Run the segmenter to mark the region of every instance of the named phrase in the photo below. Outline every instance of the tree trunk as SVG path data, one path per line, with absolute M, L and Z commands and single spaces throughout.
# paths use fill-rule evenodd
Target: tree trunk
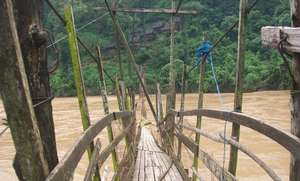
M 45 156 L 36 117 L 34 113 L 33 106 L 31 99 L 27 77 L 25 71 L 20 45 L 13 13 L 12 0 L 2 0 L 0 3 L 0 77 L 0 90 L 5 110 L 7 115 L 7 119 L 15 146 L 16 152 L 16 157 L 14 165 L 17 175 L 20 180 L 26 180 L 37 181 L 44 180 L 49 173 L 48 165 Z M 18 13 L 22 13 L 19 10 Z
M 293 89 L 291 92 L 291 118 L 292 116 L 291 123 L 291 130 L 292 134 L 293 134 L 300 138 L 300 54 L 295 53 L 293 57 L 294 57 L 294 59 L 292 65 L 292 71 L 296 82 L 293 83 Z M 300 0 L 290 0 L 291 11 L 292 21 L 292 25 L 295 27 L 300 27 Z M 295 159 L 292 155 L 291 159 L 290 170 L 290 180 L 293 181 L 300 181 L 300 160 Z
M 15 0 L 16 17 L 18 33 L 20 39 L 20 43 L 26 71 L 29 83 L 29 87 L 33 104 L 35 105 L 45 100 L 46 102 L 35 107 L 35 112 L 38 124 L 38 126 L 41 136 L 47 162 L 51 171 L 57 164 L 58 162 L 55 134 L 54 125 L 52 114 L 51 95 L 47 62 L 46 46 L 48 37 L 46 32 L 43 28 L 42 21 L 43 5 L 42 0 Z

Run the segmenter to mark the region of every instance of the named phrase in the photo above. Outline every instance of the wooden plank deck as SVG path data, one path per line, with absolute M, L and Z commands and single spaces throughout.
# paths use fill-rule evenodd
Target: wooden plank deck
M 172 162 L 169 156 L 165 153 L 159 148 L 150 132 L 147 128 L 143 127 L 141 132 L 141 136 L 140 141 L 138 147 L 138 152 L 137 157 L 133 179 L 133 181 L 159 181 L 160 176 L 163 175 L 170 166 Z M 171 170 L 170 168 L 168 172 L 166 175 L 163 180 L 168 181 L 181 181 L 183 180 L 179 172 L 175 166 L 176 165 L 172 165 Z

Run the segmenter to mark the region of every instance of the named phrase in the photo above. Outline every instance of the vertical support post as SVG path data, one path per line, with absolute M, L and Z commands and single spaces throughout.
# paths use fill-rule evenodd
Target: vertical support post
M 175 34 L 174 15 L 176 14 L 172 13 L 171 15 L 170 22 L 171 35 L 170 36 L 170 63 L 169 82 L 169 89 L 167 97 L 167 105 L 166 110 L 167 112 L 172 109 L 175 109 L 176 103 L 176 89 L 175 85 L 176 81 L 176 75 L 174 67 L 174 42 Z M 173 125 L 170 130 L 169 133 L 170 139 L 172 146 L 174 143 L 174 134 L 173 136 L 174 129 L 174 125 Z M 172 0 L 172 8 L 175 12 L 175 0 Z M 175 120 L 169 120 L 174 124 Z
M 68 40 L 71 57 L 73 69 L 73 75 L 74 77 L 77 94 L 82 122 L 83 128 L 85 131 L 90 125 L 90 120 L 87 102 L 86 98 L 86 94 L 85 90 L 83 77 L 82 75 L 80 58 L 77 39 L 76 31 L 74 23 L 74 19 L 72 5 L 71 7 L 70 3 L 66 3 L 64 7 L 65 20 L 66 24 L 66 28 L 68 35 Z M 94 146 L 93 141 L 87 149 L 88 157 L 90 159 L 91 159 L 93 148 Z M 96 181 L 100 180 L 100 177 L 98 168 L 94 177 L 94 181 Z
M 246 13 L 247 4 L 248 0 L 240 0 L 240 7 L 239 20 L 238 41 L 237 59 L 236 68 L 236 85 L 235 90 L 234 107 L 234 111 L 237 112 L 241 112 L 242 110 L 243 85 L 244 64 L 245 60 L 245 51 L 246 43 L 245 45 L 246 33 L 246 27 L 247 11 Z M 236 175 L 237 164 L 238 158 L 238 150 L 235 146 L 231 146 L 230 153 L 229 167 L 228 169 L 231 174 Z M 232 128 L 232 130 L 231 137 L 237 141 L 239 141 L 240 133 L 240 126 L 237 124 L 233 123 Z
M 183 64 L 182 80 L 181 87 L 181 99 L 180 110 L 181 112 L 184 111 L 185 96 L 186 84 L 186 66 L 187 65 Z M 177 156 L 180 161 L 181 159 L 181 153 L 182 147 L 182 143 L 179 139 L 178 142 L 178 149 L 177 154 L 178 154 Z M 180 116 L 179 120 L 179 124 L 182 124 L 183 122 L 183 116 Z M 182 132 L 182 128 L 180 128 L 180 132 Z
M 291 111 L 291 133 L 299 138 L 300 138 L 300 85 L 300 54 L 298 53 L 294 53 L 293 56 L 292 71 L 295 81 L 293 84 L 293 87 L 291 93 L 291 107 L 290 105 Z M 292 19 L 292 23 L 293 27 L 300 27 L 300 0 L 290 0 L 291 13 Z M 300 181 L 300 160 L 298 160 L 292 156 L 291 155 L 290 172 L 290 181 Z
M 147 113 L 145 105 L 145 97 L 144 92 L 140 83 L 140 92 L 141 108 L 141 115 L 142 119 L 147 119 Z M 144 68 L 143 66 L 142 66 L 140 66 L 140 72 L 142 79 L 142 81 L 146 87 L 145 79 Z
M 124 110 L 131 111 L 130 95 L 129 97 L 128 92 L 125 86 L 125 85 L 124 81 L 120 81 L 121 95 L 122 102 L 123 108 L 122 108 L 124 112 Z M 129 149 L 130 144 L 132 140 L 131 137 L 130 132 L 126 135 L 125 139 L 125 143 L 127 148 Z M 131 120 L 129 119 L 130 117 L 126 118 L 123 118 L 122 121 L 122 125 L 124 129 L 130 124 Z
M 204 94 L 204 84 L 206 68 L 206 61 L 204 60 L 202 60 L 200 66 L 200 74 L 199 81 L 198 98 L 198 109 L 204 108 L 203 107 L 203 106 L 204 98 L 203 100 Z M 198 150 L 196 154 L 194 154 L 193 166 L 197 171 L 198 169 L 198 165 L 199 153 Z M 201 129 L 202 120 L 202 116 L 201 115 L 197 115 L 197 119 L 196 128 Z M 195 140 L 195 141 L 199 146 L 200 144 L 200 134 L 198 133 L 196 133 Z M 193 176 L 192 180 L 195 181 L 197 180 L 197 177 L 194 173 Z
M 109 109 L 107 95 L 107 90 L 106 83 L 104 77 L 103 64 L 100 47 L 98 46 L 97 45 L 97 50 L 98 60 L 97 65 L 100 81 L 100 89 L 105 115 L 108 115 L 109 113 Z M 118 170 L 118 160 L 117 155 L 115 149 L 112 152 L 112 156 L 113 168 L 115 172 Z M 110 143 L 112 142 L 114 138 L 111 124 L 110 123 L 107 127 L 108 138 Z
M 38 126 L 32 103 L 27 76 L 21 50 L 14 14 L 13 4 L 11 0 L 4 0 L 0 2 L 0 50 L 0 91 L 7 117 L 7 121 L 10 128 L 16 151 L 16 156 L 14 162 L 15 170 L 19 180 L 45 180 L 45 179 L 49 173 L 49 169 L 44 152 L 41 137 Z
M 159 122 L 161 122 L 163 118 L 163 110 L 162 101 L 161 94 L 160 85 L 158 82 L 156 85 L 157 92 L 156 97 L 156 109 L 157 115 Z

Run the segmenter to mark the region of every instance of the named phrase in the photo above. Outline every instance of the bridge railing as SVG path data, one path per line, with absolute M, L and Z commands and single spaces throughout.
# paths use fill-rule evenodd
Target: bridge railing
M 85 175 L 85 180 L 91 180 L 91 177 L 93 177 L 95 169 L 101 168 L 101 167 L 115 148 L 123 139 L 127 139 L 131 140 L 129 145 L 125 146 L 127 151 L 125 155 L 118 165 L 118 169 L 115 173 L 114 178 L 116 178 L 123 174 L 129 177 L 133 174 L 134 168 L 135 156 L 135 152 L 137 145 L 137 140 L 140 133 L 135 134 L 136 129 L 135 112 L 124 111 L 120 112 L 116 112 L 108 115 L 103 118 L 90 126 L 77 140 L 70 149 L 64 156 L 57 166 L 55 167 L 49 175 L 46 180 L 49 181 L 69 181 L 73 176 L 75 170 L 84 153 L 89 147 L 90 145 L 101 131 L 109 125 L 115 120 L 122 119 L 123 131 L 117 135 L 110 144 L 109 144 L 100 152 L 101 143 L 98 138 L 95 148 L 94 147 L 92 157 Z
M 178 143 L 182 143 L 193 153 L 196 158 L 197 156 L 211 172 L 220 180 L 236 180 L 238 179 L 226 170 L 210 155 L 203 150 L 201 148 L 198 144 L 188 137 L 183 134 L 182 129 L 186 129 L 190 131 L 194 132 L 213 141 L 224 144 L 228 144 L 233 146 L 247 155 L 259 165 L 272 179 L 277 181 L 282 180 L 268 165 L 253 153 L 246 147 L 233 139 L 221 134 L 217 135 L 212 134 L 201 129 L 194 128 L 183 123 L 173 122 L 169 120 L 175 120 L 175 117 L 202 116 L 231 122 L 249 128 L 258 132 L 263 135 L 268 137 L 279 144 L 292 154 L 295 158 L 300 159 L 300 139 L 289 133 L 274 127 L 266 123 L 259 119 L 240 113 L 206 109 L 198 109 L 200 110 L 183 111 L 181 112 L 171 111 L 167 114 L 165 118 L 160 124 L 161 130 L 164 130 L 164 134 L 169 135 L 162 139 L 165 139 L 174 136 L 178 139 Z M 192 169 L 197 176 L 197 170 Z M 180 161 L 180 158 L 174 158 L 179 161 Z M 176 154 L 174 149 L 172 154 Z

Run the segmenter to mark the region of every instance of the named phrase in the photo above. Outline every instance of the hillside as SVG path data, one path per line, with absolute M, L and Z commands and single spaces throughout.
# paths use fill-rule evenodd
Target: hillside
M 274 0 L 270 1 L 260 1 L 250 14 L 248 19 L 246 65 L 245 76 L 245 91 L 268 89 L 272 90 L 287 89 L 290 81 L 285 67 L 282 60 L 276 51 L 263 48 L 260 41 L 260 27 L 270 25 L 289 25 L 290 18 L 288 1 Z M 184 1 L 181 9 L 190 10 L 196 10 L 200 13 L 196 16 L 179 16 L 176 20 L 175 58 L 178 59 L 176 66 L 179 80 L 181 75 L 181 65 L 183 61 L 191 68 L 195 62 L 195 50 L 204 38 L 213 43 L 238 19 L 238 1 L 210 0 L 201 1 Z M 165 91 L 168 83 L 169 41 L 168 25 L 170 16 L 165 14 L 157 14 L 119 13 L 117 15 L 132 45 L 138 63 L 146 66 L 146 78 L 149 90 L 154 91 L 154 82 L 160 82 L 162 87 Z M 91 49 L 95 53 L 95 46 L 100 43 L 105 57 L 105 68 L 111 76 L 119 76 L 118 61 L 118 54 L 115 48 L 115 37 L 110 17 L 106 15 L 104 11 L 96 10 L 95 7 L 104 6 L 104 1 L 92 1 L 83 0 L 74 2 L 75 18 L 78 29 L 90 22 L 87 26 L 81 29 L 78 33 L 81 38 Z M 216 71 L 222 92 L 229 92 L 234 90 L 236 52 L 237 46 L 237 28 L 213 51 L 213 60 L 216 67 Z M 51 77 L 51 83 L 55 94 L 59 96 L 70 96 L 76 94 L 72 76 L 69 53 L 66 39 L 56 44 L 59 54 L 59 68 Z M 81 48 L 81 56 L 84 69 L 84 76 L 88 94 L 93 95 L 98 93 L 98 75 L 96 66 L 86 52 Z M 45 25 L 53 37 L 53 41 L 58 40 L 66 35 L 64 29 L 55 15 L 45 6 L 46 11 L 45 18 Z M 150 1 L 134 0 L 130 1 L 120 0 L 119 7 L 169 8 L 171 4 L 169 0 L 156 0 Z M 127 62 L 128 57 L 126 51 L 121 51 L 121 61 L 124 68 L 124 78 L 131 89 L 138 90 L 138 85 L 136 77 L 132 72 L 131 67 Z M 190 72 L 188 92 L 197 92 L 198 69 Z M 210 67 L 207 67 L 208 72 L 205 84 L 205 91 L 215 92 L 215 85 L 211 77 Z M 63 15 L 63 2 L 57 0 L 52 2 Z M 49 60 L 55 61 L 56 56 L 54 49 L 48 48 Z M 112 85 L 108 78 L 107 83 L 111 91 Z

